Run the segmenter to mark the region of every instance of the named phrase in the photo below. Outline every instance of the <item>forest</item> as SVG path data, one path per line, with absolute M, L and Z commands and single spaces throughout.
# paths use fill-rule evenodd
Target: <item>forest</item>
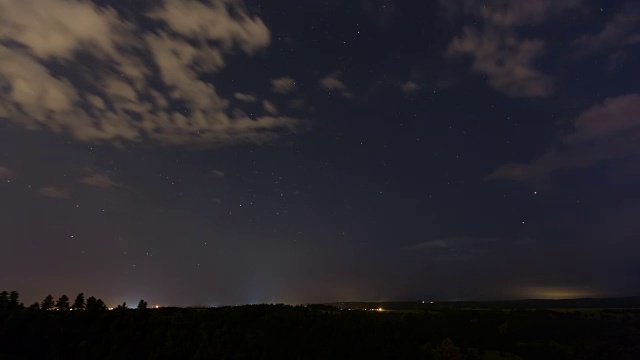
M 78 294 L 72 302 L 66 294 L 56 298 L 50 295 L 28 307 L 20 303 L 18 291 L 2 291 L 0 295 L 0 359 L 470 359 L 640 359 L 640 310 L 630 309 L 580 308 L 574 309 L 478 308 L 449 306 L 442 304 L 419 310 L 386 309 L 358 310 L 326 305 L 306 305 L 294 306 L 278 304 L 235 306 L 215 308 L 149 308 L 143 299 L 133 309 L 124 304 L 110 309 L 99 299 Z

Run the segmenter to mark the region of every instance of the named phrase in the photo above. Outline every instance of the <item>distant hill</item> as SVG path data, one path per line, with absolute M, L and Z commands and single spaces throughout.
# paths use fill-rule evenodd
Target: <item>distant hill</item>
M 435 301 L 377 302 L 345 302 L 327 303 L 322 305 L 334 306 L 343 309 L 363 310 L 368 309 L 373 310 L 377 309 L 402 311 L 417 310 L 427 310 L 439 308 L 453 308 L 458 309 L 465 308 L 488 309 L 569 309 L 592 308 L 619 309 L 640 309 L 640 296 L 634 296 L 632 297 L 608 298 L 597 298 L 563 299 L 558 300 L 536 299 L 497 301 Z

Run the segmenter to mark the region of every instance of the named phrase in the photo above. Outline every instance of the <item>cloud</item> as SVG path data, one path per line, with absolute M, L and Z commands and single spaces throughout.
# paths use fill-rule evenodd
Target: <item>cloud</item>
M 500 0 L 490 0 L 481 2 L 476 0 L 440 0 L 440 3 L 444 10 L 451 16 L 462 14 L 475 16 L 494 26 L 510 27 L 540 24 L 551 17 L 558 15 L 569 9 L 578 9 L 582 7 L 582 0 L 544 0 L 522 1 Z
M 437 261 L 446 262 L 477 259 L 487 254 L 492 250 L 492 245 L 499 240 L 495 238 L 481 237 L 451 237 L 449 238 L 444 238 L 431 240 L 406 247 L 405 250 L 425 251 Z
M 339 79 L 340 75 L 340 72 L 337 72 L 320 79 L 319 83 L 321 87 L 329 92 L 336 92 L 342 96 L 346 98 L 350 98 L 353 96 L 346 85 Z
M 290 93 L 296 90 L 297 86 L 295 79 L 291 77 L 282 77 L 271 80 L 272 89 L 275 93 L 286 94 Z
M 524 98 L 546 97 L 552 94 L 554 87 L 552 78 L 534 68 L 535 60 L 544 53 L 544 43 L 540 40 L 519 39 L 515 35 L 496 31 L 489 31 L 481 33 L 471 28 L 466 28 L 463 34 L 453 39 L 445 54 L 450 57 L 469 56 L 473 57 L 472 70 L 487 76 L 491 87 L 509 96 Z
M 51 186 L 46 186 L 39 189 L 37 192 L 43 196 L 53 199 L 67 199 L 70 197 L 70 193 L 67 191 L 63 189 L 58 188 Z
M 213 170 L 211 174 L 215 177 L 217 178 L 221 178 L 225 177 L 225 173 L 223 171 L 217 170 Z
M 237 92 L 233 94 L 236 99 L 244 102 L 251 103 L 257 101 L 257 98 L 254 96 L 249 94 L 239 93 Z
M 547 0 L 525 1 L 515 1 L 495 0 L 490 2 L 489 6 L 485 6 L 480 10 L 481 16 L 489 22 L 493 24 L 504 26 L 517 26 L 537 24 L 546 21 L 552 16 L 558 15 L 567 10 L 581 7 L 581 0 Z
M 0 180 L 4 180 L 11 179 L 15 178 L 17 175 L 14 171 L 4 166 L 0 166 Z
M 402 90 L 405 94 L 411 94 L 416 92 L 422 89 L 421 85 L 412 81 L 408 81 L 401 84 L 400 85 L 400 86 Z
M 636 130 L 640 127 L 640 94 L 633 94 L 607 99 L 601 104 L 595 106 L 584 112 L 572 122 L 576 130 L 563 138 L 565 143 L 570 144 L 590 143 L 605 140 L 611 140 L 614 136 Z
M 38 58 L 49 58 L 58 57 L 69 59 L 73 56 L 74 52 L 86 45 L 91 51 L 102 52 L 112 55 L 116 52 L 116 43 L 119 37 L 112 29 L 123 26 L 115 11 L 98 7 L 89 2 L 71 1 L 50 1 L 42 2 L 35 0 L 1 0 L 0 6 L 0 39 L 14 41 L 26 47 Z
M 100 188 L 105 189 L 119 187 L 122 185 L 115 182 L 107 175 L 96 171 L 92 169 L 85 169 L 86 175 L 80 179 L 80 182 L 86 185 Z
M 620 68 L 627 58 L 627 54 L 623 51 L 619 51 L 610 55 L 608 59 L 607 71 L 610 72 L 615 71 L 619 66 Z
M 223 1 L 215 0 L 203 2 L 190 0 L 165 0 L 165 6 L 160 7 L 151 13 L 150 17 L 166 22 L 173 31 L 188 38 L 203 39 L 220 42 L 224 50 L 232 50 L 236 45 L 246 53 L 251 54 L 269 46 L 271 41 L 270 32 L 261 19 L 257 17 L 250 17 L 244 10 L 240 1 Z
M 50 0 L 43 3 L 37 0 L 0 0 L 0 117 L 32 130 L 47 129 L 57 133 L 68 134 L 80 141 L 121 143 L 150 141 L 162 144 L 214 146 L 250 142 L 263 143 L 273 141 L 304 129 L 306 125 L 302 120 L 284 116 L 269 116 L 250 118 L 218 94 L 214 83 L 204 80 L 225 68 L 227 59 L 238 49 L 251 56 L 270 45 L 270 32 L 261 19 L 248 15 L 240 0 L 177 1 L 169 0 L 160 3 L 143 16 L 155 20 L 143 26 L 121 17 L 115 10 L 85 1 Z M 93 59 L 90 65 L 78 56 L 87 54 Z M 60 64 L 55 69 L 49 65 L 53 62 Z
M 474 237 L 452 237 L 450 238 L 444 238 L 440 239 L 430 240 L 407 247 L 407 249 L 438 249 L 461 248 L 472 246 L 478 244 L 486 244 L 491 243 L 497 241 L 497 238 Z
M 366 17 L 377 25 L 378 27 L 385 28 L 392 24 L 396 16 L 396 8 L 392 1 L 386 0 L 363 0 L 361 3 L 361 8 Z
M 455 18 L 465 16 L 475 17 L 476 27 L 466 27 L 461 35 L 454 38 L 445 53 L 449 57 L 454 58 L 468 56 L 473 57 L 472 70 L 487 76 L 491 87 L 511 97 L 526 98 L 548 97 L 554 92 L 553 79 L 535 68 L 536 59 L 544 54 L 545 46 L 543 40 L 533 39 L 522 39 L 518 34 L 518 30 L 523 27 L 542 23 L 569 10 L 582 8 L 582 0 L 547 0 L 525 1 L 493 0 L 484 1 L 468 0 L 440 0 L 441 6 L 450 17 Z
M 288 107 L 292 109 L 299 110 L 303 109 L 305 107 L 306 103 L 305 99 L 301 98 L 299 98 L 292 100 L 288 105 Z
M 541 156 L 529 163 L 510 163 L 499 167 L 486 177 L 487 181 L 501 179 L 523 181 L 539 180 L 558 170 L 589 167 L 603 161 L 633 157 L 637 158 L 640 154 L 640 121 L 640 94 L 630 94 L 609 99 L 585 111 L 572 121 L 573 131 L 560 136 L 556 144 L 545 151 Z
M 277 108 L 274 104 L 267 100 L 263 100 L 262 102 L 263 108 L 268 114 L 272 115 L 276 115 L 279 113 Z
M 640 30 L 638 27 L 640 24 L 640 6 L 627 4 L 622 11 L 617 13 L 607 22 L 602 30 L 596 34 L 586 34 L 575 40 L 572 45 L 582 55 L 590 53 L 594 53 L 640 43 Z

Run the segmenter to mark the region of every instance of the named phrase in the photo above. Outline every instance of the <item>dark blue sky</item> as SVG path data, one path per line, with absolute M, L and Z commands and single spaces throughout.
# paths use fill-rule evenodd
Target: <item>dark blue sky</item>
M 584 0 L 490 1 L 282 1 L 275 4 L 253 1 L 77 1 L 0 0 L 0 281 L 5 288 L 19 290 L 27 302 L 52 294 L 83 292 L 104 298 L 109 304 L 146 299 L 150 304 L 209 305 L 267 302 L 293 303 L 348 300 L 542 298 L 638 294 L 640 205 L 640 78 L 636 65 L 640 56 L 640 9 L 635 2 L 600 2 Z

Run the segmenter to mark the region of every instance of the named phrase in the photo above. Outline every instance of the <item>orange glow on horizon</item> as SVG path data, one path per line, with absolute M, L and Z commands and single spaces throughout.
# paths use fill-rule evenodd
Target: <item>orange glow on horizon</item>
M 559 286 L 529 286 L 518 289 L 515 294 L 519 297 L 535 299 L 545 299 L 549 300 L 556 299 L 570 299 L 592 297 L 596 297 L 602 294 L 600 292 L 593 289 L 583 287 Z

